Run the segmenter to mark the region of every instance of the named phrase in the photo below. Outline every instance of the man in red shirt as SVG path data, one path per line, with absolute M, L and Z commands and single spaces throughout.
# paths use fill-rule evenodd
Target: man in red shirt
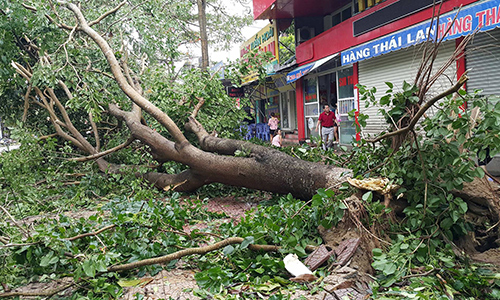
M 323 143 L 323 149 L 326 150 L 332 147 L 333 140 L 334 136 L 334 132 L 337 126 L 335 115 L 330 109 L 329 105 L 325 103 L 323 112 L 320 115 L 316 127 L 316 132 L 321 124 L 321 135 Z

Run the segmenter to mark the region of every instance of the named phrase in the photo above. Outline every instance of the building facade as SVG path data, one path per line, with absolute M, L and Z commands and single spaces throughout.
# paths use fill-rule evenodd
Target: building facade
M 368 106 L 360 99 L 356 84 L 377 88 L 376 96 L 381 97 L 388 88 L 385 82 L 392 82 L 396 90 L 401 88 L 404 81 L 413 84 L 421 62 L 424 42 L 430 37 L 444 38 L 435 62 L 436 69 L 450 58 L 464 36 L 475 33 L 465 52 L 446 70 L 433 87 L 428 96 L 438 93 L 450 87 L 467 69 L 470 78 L 466 87 L 470 91 L 481 88 L 486 95 L 500 95 L 500 31 L 500 0 L 444 0 L 440 1 L 426 0 L 387 0 L 383 1 L 369 0 L 254 0 L 254 19 L 274 19 L 280 29 L 294 21 L 296 30 L 296 60 L 299 67 L 287 73 L 287 84 L 295 84 L 295 101 L 299 139 L 306 140 L 317 134 L 314 129 L 322 104 L 328 104 L 337 111 L 341 118 L 339 133 L 341 143 L 347 144 L 362 134 L 366 136 L 377 134 L 388 126 L 379 112 L 379 107 Z M 355 133 L 354 120 L 348 119 L 348 113 L 353 110 L 369 115 L 367 126 L 362 133 Z

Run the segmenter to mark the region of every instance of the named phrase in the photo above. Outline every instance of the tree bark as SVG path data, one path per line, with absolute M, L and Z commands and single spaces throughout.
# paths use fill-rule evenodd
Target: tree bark
M 206 0 L 197 0 L 198 10 L 198 15 L 200 30 L 200 37 L 202 54 L 201 69 L 204 71 L 206 71 L 209 65 L 208 46 L 207 23 L 206 20 Z
M 152 129 L 145 125 L 141 124 L 139 116 L 121 110 L 115 105 L 110 105 L 109 113 L 124 120 L 130 130 L 133 137 L 141 141 L 150 147 L 153 158 L 159 162 L 175 161 L 187 165 L 189 169 L 179 174 L 149 173 L 143 176 L 159 188 L 187 192 L 195 190 L 203 185 L 216 182 L 234 186 L 238 186 L 284 194 L 290 193 L 295 197 L 303 199 L 310 199 L 319 188 L 337 187 L 350 176 L 351 170 L 304 161 L 290 156 L 280 151 L 243 141 L 219 138 L 209 135 L 201 125 L 194 118 L 190 118 L 185 128 L 196 134 L 202 149 L 197 148 L 190 144 L 179 147 L 174 143 Z M 247 154 L 243 157 L 234 156 L 236 149 Z

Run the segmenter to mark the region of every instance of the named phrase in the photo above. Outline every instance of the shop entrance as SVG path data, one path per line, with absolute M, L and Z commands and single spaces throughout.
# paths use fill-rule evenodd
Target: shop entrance
M 305 131 L 307 139 L 313 136 L 318 136 L 318 132 L 314 130 L 320 113 L 322 112 L 322 108 L 325 104 L 329 105 L 331 109 L 340 119 L 338 135 L 341 144 L 349 144 L 355 134 L 355 128 L 352 120 L 349 120 L 348 113 L 355 108 L 354 95 L 354 88 L 353 67 L 332 71 L 327 71 L 311 76 L 304 80 L 304 105 L 306 130 Z

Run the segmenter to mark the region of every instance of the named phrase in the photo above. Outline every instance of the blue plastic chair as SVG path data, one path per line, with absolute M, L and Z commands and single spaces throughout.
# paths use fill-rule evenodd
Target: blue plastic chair
M 250 124 L 248 125 L 247 126 L 247 135 L 245 137 L 246 140 L 250 140 L 250 139 L 255 137 L 256 129 L 256 125 L 254 124 Z
M 269 127 L 267 124 L 263 123 L 259 123 L 256 127 L 256 132 L 257 138 L 258 138 L 264 141 L 268 141 L 270 140 L 270 136 Z

